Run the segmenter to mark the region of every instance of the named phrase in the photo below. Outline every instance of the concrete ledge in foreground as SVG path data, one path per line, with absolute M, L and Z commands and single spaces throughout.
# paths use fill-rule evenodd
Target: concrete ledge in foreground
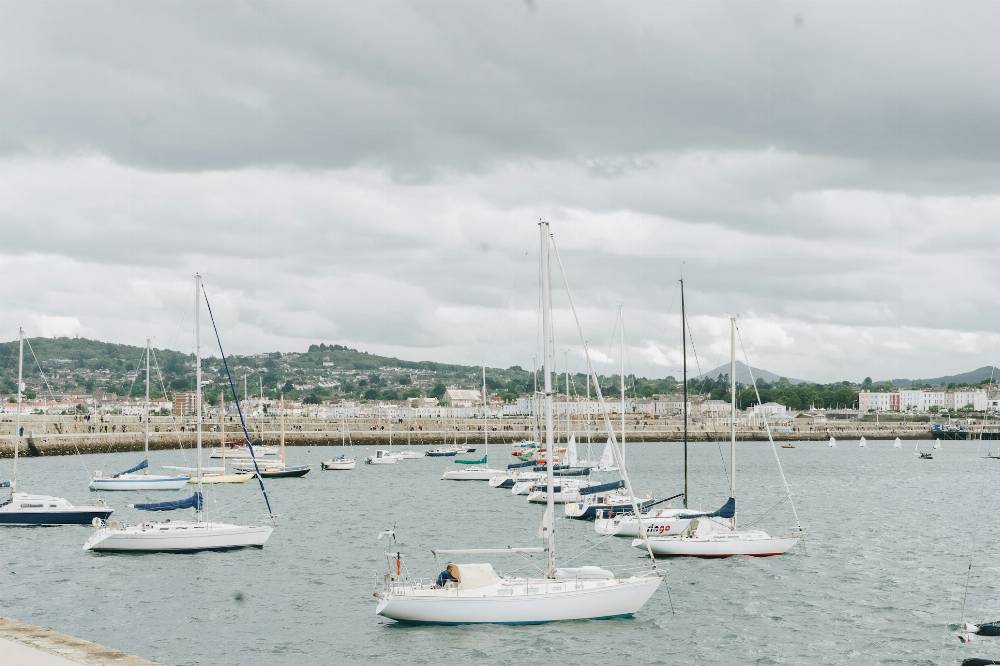
M 87 641 L 46 629 L 7 618 L 0 617 L 0 652 L 5 663 L 27 666 L 74 666 L 81 665 L 156 666 L 156 663 Z

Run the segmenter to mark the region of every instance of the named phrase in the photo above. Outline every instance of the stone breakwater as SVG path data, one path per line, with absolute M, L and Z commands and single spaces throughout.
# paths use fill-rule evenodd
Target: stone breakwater
M 425 418 L 413 420 L 363 418 L 339 420 L 290 418 L 286 424 L 285 442 L 290 446 L 339 445 L 344 442 L 360 445 L 442 445 L 457 444 L 481 445 L 485 437 L 482 419 L 442 420 Z M 138 417 L 106 417 L 95 419 L 31 415 L 22 418 L 21 455 L 34 456 L 141 451 L 144 445 L 143 425 Z M 864 436 L 868 439 L 932 439 L 926 423 L 868 423 L 832 421 L 827 423 L 775 428 L 772 433 L 775 441 L 825 441 L 832 435 L 845 442 Z M 197 445 L 194 424 L 188 418 L 152 417 L 149 447 L 154 450 L 191 449 Z M 626 422 L 626 442 L 678 442 L 683 440 L 683 426 L 679 419 L 655 418 L 630 415 Z M 525 418 L 490 419 L 487 426 L 490 443 L 512 444 L 531 438 L 532 424 Z M 691 442 L 728 440 L 730 431 L 725 423 L 695 423 L 688 427 L 688 438 Z M 260 421 L 250 419 L 250 436 L 254 443 L 277 444 L 280 438 L 280 425 L 275 417 Z M 581 441 L 586 441 L 588 431 L 592 442 L 605 440 L 595 420 L 575 419 L 568 428 Z M 11 457 L 13 450 L 13 419 L 6 415 L 0 422 L 0 457 Z M 216 420 L 204 424 L 203 447 L 216 447 L 222 443 L 221 424 Z M 765 428 L 740 426 L 736 433 L 739 441 L 767 441 Z M 224 437 L 230 444 L 243 440 L 238 420 L 227 418 Z M 559 438 L 564 440 L 566 427 L 565 422 L 557 424 Z

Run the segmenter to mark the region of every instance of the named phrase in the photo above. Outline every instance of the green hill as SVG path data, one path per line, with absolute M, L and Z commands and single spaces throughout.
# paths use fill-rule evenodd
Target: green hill
M 245 376 L 250 395 L 256 395 L 262 383 L 265 395 L 274 399 L 283 392 L 289 399 L 302 399 L 312 402 L 334 398 L 378 400 L 397 400 L 421 395 L 439 397 L 447 386 L 474 388 L 481 384 L 481 368 L 474 366 L 405 360 L 372 354 L 336 344 L 312 344 L 306 352 L 272 353 L 228 356 L 230 370 L 242 396 Z M 141 347 L 85 339 L 83 338 L 30 338 L 25 348 L 25 378 L 28 396 L 45 395 L 39 366 L 54 394 L 103 392 L 140 397 L 144 391 L 144 365 L 141 361 L 144 351 Z M 193 355 L 165 349 L 154 349 L 153 394 L 158 397 L 193 388 Z M 512 400 L 532 392 L 532 373 L 516 365 L 511 368 L 487 368 L 487 384 L 490 392 Z M 17 341 L 0 343 L 0 391 L 9 397 L 16 387 Z M 214 402 L 227 383 L 221 359 L 214 357 L 205 359 L 203 369 L 207 401 Z M 673 378 L 651 379 L 630 376 L 627 383 L 640 397 L 673 391 L 678 384 Z M 608 395 L 617 395 L 617 376 L 601 376 L 601 386 Z M 586 390 L 582 373 L 571 377 L 574 394 L 583 394 Z M 31 349 L 38 358 L 37 367 Z

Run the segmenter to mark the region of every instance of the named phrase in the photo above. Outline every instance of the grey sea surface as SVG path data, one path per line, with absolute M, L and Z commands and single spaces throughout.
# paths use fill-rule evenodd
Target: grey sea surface
M 668 581 L 635 618 L 525 626 L 402 626 L 376 617 L 372 593 L 385 567 L 386 540 L 376 541 L 377 532 L 395 525 L 407 570 L 416 575 L 433 577 L 443 565 L 433 561 L 430 548 L 534 545 L 542 508 L 482 482 L 440 481 L 442 471 L 455 466 L 448 459 L 426 458 L 388 466 L 359 466 L 352 472 L 321 472 L 319 462 L 339 451 L 339 447 L 290 448 L 289 461 L 315 465 L 307 477 L 266 482 L 280 524 L 264 549 L 192 554 L 100 555 L 81 551 L 91 527 L 6 528 L 1 532 L 0 613 L 170 664 L 270 664 L 500 662 L 719 664 L 939 664 L 974 656 L 1000 657 L 1000 639 L 983 639 L 961 647 L 948 625 L 959 622 L 968 567 L 972 563 L 965 618 L 1000 619 L 996 548 L 1000 460 L 985 459 L 986 443 L 947 441 L 931 461 L 916 459 L 911 441 L 894 450 L 890 441 L 870 441 L 865 449 L 842 439 L 836 449 L 818 441 L 778 450 L 806 536 L 788 555 L 768 558 L 657 560 Z M 142 513 L 125 506 L 144 498 L 181 498 L 182 493 L 92 493 L 87 490 L 87 470 L 119 471 L 140 459 L 135 453 L 22 459 L 18 478 L 22 491 L 64 496 L 79 504 L 103 496 L 115 509 L 114 518 L 137 521 Z M 739 444 L 737 490 L 740 523 L 782 532 L 795 526 L 769 443 Z M 592 523 L 558 519 L 559 558 L 564 564 L 642 565 L 645 556 L 625 539 L 597 537 Z M 627 444 L 626 459 L 636 490 L 664 497 L 682 490 L 681 444 Z M 690 445 L 691 506 L 714 510 L 727 499 L 726 444 L 700 443 Z M 255 481 L 244 484 L 206 487 L 209 520 L 260 522 L 266 511 Z M 151 466 L 192 463 L 190 451 L 152 453 Z M 489 447 L 493 467 L 510 463 L 509 446 Z M 523 560 L 495 561 L 501 571 L 523 571 Z M 354 453 L 360 462 L 373 449 L 357 446 Z M 1 461 L 0 478 L 8 476 L 10 461 Z

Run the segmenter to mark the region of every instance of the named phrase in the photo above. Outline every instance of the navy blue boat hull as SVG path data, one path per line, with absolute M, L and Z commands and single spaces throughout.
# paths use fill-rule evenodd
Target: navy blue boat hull
M 0 512 L 0 525 L 25 526 L 87 525 L 91 524 L 94 518 L 105 520 L 110 516 L 113 510 L 109 508 L 100 510 L 63 512 L 38 512 L 6 513 Z

